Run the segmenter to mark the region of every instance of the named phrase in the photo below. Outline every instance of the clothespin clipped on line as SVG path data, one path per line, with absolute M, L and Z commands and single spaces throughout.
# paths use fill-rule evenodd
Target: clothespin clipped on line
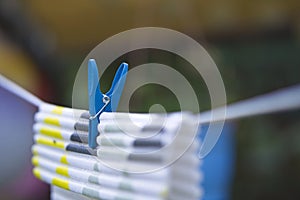
M 215 108 L 201 113 L 201 118 L 199 113 L 198 124 L 205 124 L 224 120 L 223 112 L 226 107 L 226 120 L 234 120 L 253 116 L 300 109 L 300 84 L 297 85 L 291 86 L 268 93 L 233 103 L 224 107 Z M 110 90 L 105 95 L 100 92 L 100 87 L 99 83 L 97 66 L 94 59 L 90 59 L 89 66 L 88 85 L 90 102 L 89 103 L 90 116 L 89 131 L 89 147 L 96 147 L 97 125 L 99 121 L 97 118 L 99 114 L 105 111 L 115 111 L 125 83 L 126 75 L 128 70 L 128 66 L 126 63 L 122 63 L 117 72 Z M 38 107 L 46 103 L 23 88 L 0 74 L 0 87 L 23 99 L 34 106 Z M 216 116 L 213 119 L 212 116 Z
M 89 106 L 89 111 L 90 115 L 89 122 L 89 128 L 88 143 L 90 148 L 96 148 L 97 144 L 96 139 L 98 135 L 97 125 L 100 123 L 99 116 L 102 112 L 112 112 L 116 111 L 120 98 L 123 89 L 125 84 L 126 77 L 128 70 L 128 64 L 124 62 L 120 65 L 116 73 L 112 83 L 111 87 L 107 93 L 103 94 L 100 89 L 100 83 L 97 65 L 95 59 L 90 59 L 88 62 L 88 84 Z

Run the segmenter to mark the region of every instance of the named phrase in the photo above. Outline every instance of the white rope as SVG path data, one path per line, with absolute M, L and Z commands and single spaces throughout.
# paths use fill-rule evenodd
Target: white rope
M 215 122 L 224 120 L 224 109 L 226 109 L 226 114 L 225 119 L 230 120 L 258 115 L 290 110 L 296 109 L 300 109 L 300 85 L 296 85 L 273 92 L 255 97 L 245 100 L 240 101 L 236 103 L 231 104 L 227 106 L 214 109 L 214 117 L 212 120 L 212 110 L 203 112 L 204 113 L 199 114 L 199 123 L 204 123 Z M 15 83 L 6 78 L 0 74 L 0 86 L 23 99 L 32 104 L 38 107 L 44 102 L 40 99 Z
M 15 83 L 10 80 L 6 78 L 2 75 L 0 73 L 0 87 L 2 87 L 12 93 L 30 103 L 38 107 L 39 105 L 43 103 L 43 101 L 31 93 L 21 87 Z
M 300 108 L 300 85 L 296 85 L 269 93 L 251 98 L 249 99 L 240 101 L 236 103 L 231 104 L 226 107 L 226 114 L 225 119 L 230 120 L 258 115 L 284 111 L 298 109 Z M 215 114 L 213 120 L 211 115 L 213 111 L 207 111 L 199 114 L 199 123 L 204 123 L 215 122 L 224 120 L 224 111 L 225 107 L 222 107 L 214 109 Z

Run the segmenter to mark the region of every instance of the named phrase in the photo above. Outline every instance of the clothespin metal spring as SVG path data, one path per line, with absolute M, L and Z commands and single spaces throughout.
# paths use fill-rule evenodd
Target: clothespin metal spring
M 98 117 L 103 111 L 108 104 L 109 104 L 110 100 L 110 99 L 107 95 L 103 94 L 102 102 L 104 103 L 103 107 L 98 111 L 96 115 L 90 116 L 90 118 L 88 119 L 92 120 Z

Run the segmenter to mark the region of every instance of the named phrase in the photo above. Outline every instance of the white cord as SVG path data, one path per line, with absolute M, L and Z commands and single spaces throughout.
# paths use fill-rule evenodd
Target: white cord
M 213 110 L 202 112 L 204 113 L 199 114 L 199 123 L 207 123 L 220 121 L 224 120 L 224 109 L 226 109 L 225 119 L 229 120 L 264 114 L 296 109 L 300 108 L 300 85 L 294 86 L 278 90 L 277 91 L 262 95 L 245 100 L 240 101 L 224 107 L 217 108 Z M 34 95 L 24 89 L 15 83 L 6 78 L 0 74 L 0 86 L 23 99 L 32 104 L 38 107 L 40 104 L 44 103 L 43 101 Z M 214 113 L 214 118 L 212 118 L 212 113 Z
M 271 113 L 296 109 L 300 109 L 300 85 L 296 85 L 269 93 L 255 97 L 245 100 L 240 101 L 227 106 L 226 111 L 225 119 L 228 120 L 253 116 L 258 115 Z M 214 109 L 214 117 L 212 120 L 212 110 L 203 112 L 199 114 L 199 123 L 204 123 L 215 122 L 224 120 L 224 111 L 225 107 L 223 107 Z
M 21 87 L 15 83 L 10 80 L 6 78 L 2 75 L 0 73 L 0 87 L 2 87 L 12 93 L 30 103 L 38 107 L 39 107 L 39 105 L 43 103 L 43 101 L 31 93 Z

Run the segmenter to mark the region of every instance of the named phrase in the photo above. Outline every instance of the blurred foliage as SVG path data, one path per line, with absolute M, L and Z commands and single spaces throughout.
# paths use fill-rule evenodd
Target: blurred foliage
M 299 190 L 300 186 L 300 153 L 299 138 L 300 125 L 299 121 L 300 115 L 299 111 L 249 118 L 239 121 L 237 133 L 237 157 L 236 172 L 232 191 L 233 199 L 300 199 L 300 194 Z M 222 58 L 221 71 L 226 84 L 229 101 L 234 101 L 247 98 L 283 87 L 299 83 L 300 81 L 299 54 L 300 46 L 297 41 L 290 38 L 282 40 L 280 38 L 276 40 L 270 39 L 241 42 L 241 41 L 225 45 L 221 45 Z
M 125 61 L 129 63 L 129 70 L 139 65 L 147 63 L 158 63 L 166 65 L 178 71 L 189 82 L 196 94 L 199 102 L 199 109 L 203 110 L 207 110 L 210 106 L 210 101 L 208 92 L 205 84 L 200 74 L 196 70 L 193 66 L 184 59 L 172 53 L 161 50 L 151 49 L 144 49 L 130 52 L 118 58 L 109 66 L 104 74 L 100 84 L 103 91 L 109 90 L 114 73 L 121 62 Z M 167 112 L 172 112 L 180 110 L 180 106 L 177 99 L 175 94 L 167 88 L 156 84 L 147 84 L 147 85 L 140 87 L 133 95 L 130 102 L 130 112 L 147 112 L 150 105 L 156 104 L 160 104 L 164 106 Z

